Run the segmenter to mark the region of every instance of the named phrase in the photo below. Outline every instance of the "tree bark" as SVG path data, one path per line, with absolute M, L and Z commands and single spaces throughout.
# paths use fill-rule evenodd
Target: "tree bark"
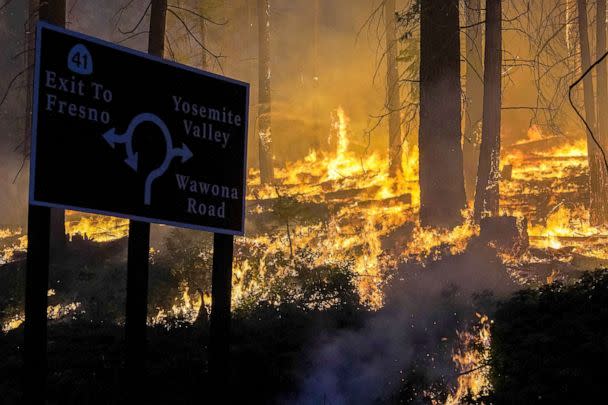
M 258 0 L 259 61 L 259 82 L 258 119 L 259 158 L 260 162 L 260 175 L 262 184 L 268 184 L 274 182 L 274 175 L 272 149 L 271 116 L 271 77 L 270 54 L 270 0 Z
M 38 13 L 39 19 L 61 27 L 65 27 L 66 19 L 66 0 L 40 0 Z M 61 255 L 61 252 L 65 247 L 67 240 L 65 224 L 65 210 L 53 208 L 51 211 L 51 250 L 52 254 Z M 31 126 L 27 131 L 31 133 Z M 31 113 L 27 115 L 30 117 Z
M 603 162 L 600 152 L 595 143 L 592 135 L 589 131 L 587 134 L 587 146 L 589 166 L 589 176 L 590 198 L 589 207 L 591 223 L 597 223 L 601 217 L 602 206 L 599 177 L 600 177 L 600 166 Z M 581 60 L 581 67 L 584 72 L 591 65 L 591 57 L 588 32 L 587 3 L 586 0 L 577 0 L 579 36 Z M 597 125 L 595 111 L 595 104 L 593 82 L 592 74 L 588 74 L 583 81 L 585 117 L 588 124 L 593 134 L 597 134 Z
M 483 65 L 482 61 L 483 49 L 481 22 L 481 0 L 465 0 L 466 30 L 466 84 L 465 117 L 463 148 L 464 170 L 466 196 L 468 201 L 474 201 L 479 157 L 479 149 L 481 141 L 481 128 L 483 109 Z
M 475 201 L 474 217 L 478 221 L 485 216 L 498 216 L 499 212 L 500 150 L 501 101 L 502 39 L 502 0 L 486 0 L 486 9 L 484 65 L 484 86 L 482 134 Z
M 400 104 L 399 81 L 397 59 L 398 43 L 396 39 L 396 11 L 395 0 L 385 0 L 384 7 L 386 30 L 386 49 L 387 71 L 387 96 L 386 103 L 388 118 L 389 140 L 388 138 L 389 149 L 388 153 L 389 157 L 389 175 L 394 178 L 399 177 L 402 173 L 402 146 L 400 118 Z
M 148 37 L 149 41 L 148 46 L 148 53 L 157 56 L 162 57 L 164 56 L 166 24 L 167 0 L 152 0 L 151 4 L 150 27 L 150 31 Z
M 598 65 L 597 70 L 597 138 L 604 150 L 608 152 L 608 115 L 605 110 L 608 105 L 608 70 L 606 60 Z M 602 225 L 606 223 L 608 219 L 608 174 L 600 151 L 599 150 L 594 153 L 599 157 L 597 183 L 598 187 L 597 194 L 593 199 L 594 205 L 591 217 L 591 221 L 592 225 Z M 596 55 L 599 59 L 606 51 L 606 0 L 597 0 L 596 35 Z
M 202 18 L 200 18 L 199 26 L 200 34 L 200 42 L 207 48 L 207 30 L 206 21 Z M 200 49 L 202 50 L 201 61 L 201 69 L 205 71 L 209 69 L 208 62 L 207 51 L 204 49 Z M 205 8 L 201 4 L 200 11 L 201 15 L 205 15 Z M 205 2 L 200 2 L 203 3 Z
M 25 52 L 26 86 L 26 109 L 25 128 L 23 146 L 23 159 L 28 159 L 30 155 L 32 123 L 33 91 L 34 72 L 35 52 L 35 41 L 37 14 L 40 4 L 40 0 L 29 0 L 26 12 Z
M 421 202 L 420 211 L 421 225 L 448 228 L 458 225 L 462 220 L 461 211 L 465 206 L 465 200 L 461 135 L 460 59 L 459 12 L 458 0 L 421 0 L 420 97 L 419 160 Z

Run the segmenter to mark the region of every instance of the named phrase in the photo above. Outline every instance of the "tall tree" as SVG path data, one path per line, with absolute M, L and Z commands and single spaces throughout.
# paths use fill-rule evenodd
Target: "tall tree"
M 66 0 L 40 0 L 39 5 L 39 19 L 61 27 L 65 27 L 66 19 Z M 52 252 L 57 253 L 66 245 L 65 211 L 62 209 L 51 209 L 51 242 Z M 31 19 L 34 14 L 30 14 Z M 32 136 L 28 132 L 27 136 Z M 31 111 L 28 115 L 28 118 L 31 114 Z M 31 131 L 30 127 L 27 132 Z
M 389 138 L 389 176 L 396 177 L 402 173 L 402 146 L 400 118 L 400 102 L 399 81 L 397 61 L 398 47 L 398 43 L 396 39 L 396 11 L 395 0 L 385 0 L 384 5 L 386 40 L 387 92 L 386 101 L 386 105 L 388 116 Z
M 459 15 L 459 0 L 420 0 L 420 32 L 421 38 L 420 61 L 420 96 L 419 161 L 421 205 L 420 210 L 420 221 L 423 226 L 450 227 L 458 225 L 462 220 L 461 211 L 465 206 L 465 200 L 461 135 L 460 58 Z
M 482 131 L 482 136 L 479 159 L 474 215 L 477 221 L 486 216 L 497 216 L 499 212 L 500 148 L 502 61 L 502 0 L 486 0 L 484 68 L 484 85 Z
M 597 66 L 597 137 L 603 149 L 608 152 L 608 116 L 605 112 L 608 105 L 608 68 L 605 60 Z M 604 225 L 608 219 L 608 176 L 601 152 L 597 151 L 596 153 L 600 159 L 598 166 L 598 193 L 593 200 L 594 204 L 592 212 L 595 214 L 590 217 L 593 225 Z M 606 23 L 606 0 L 597 0 L 596 35 L 596 57 L 601 57 L 606 51 L 607 28 Z
M 474 200 L 479 158 L 479 148 L 481 139 L 481 127 L 483 108 L 483 65 L 482 61 L 483 49 L 481 22 L 481 0 L 465 0 L 464 4 L 466 20 L 466 87 L 464 136 L 463 145 L 465 188 L 467 200 Z
M 274 174 L 272 148 L 271 117 L 271 76 L 270 53 L 270 40 L 271 36 L 270 27 L 270 0 L 258 0 L 258 19 L 259 41 L 259 53 L 258 57 L 259 69 L 259 73 L 258 127 L 259 150 L 260 170 L 260 175 L 262 184 L 268 184 L 274 182 Z
M 320 83 L 319 80 L 319 61 L 320 39 L 320 0 L 314 0 L 313 7 L 313 35 L 312 58 L 312 73 L 313 79 L 312 84 L 313 90 L 312 103 L 313 133 L 315 137 L 319 137 L 320 123 L 319 92 Z
M 36 17 L 39 10 L 40 0 L 29 0 L 26 11 L 25 38 L 25 52 L 26 86 L 26 109 L 25 128 L 23 144 L 23 159 L 29 158 L 30 152 L 30 145 L 32 125 L 33 86 L 34 76 L 35 47 Z
M 587 131 L 587 146 L 589 166 L 590 186 L 590 219 L 592 224 L 597 224 L 603 222 L 602 218 L 605 218 L 604 203 L 601 199 L 600 167 L 603 163 L 602 155 L 593 138 L 593 134 L 597 134 L 597 126 L 593 82 L 592 75 L 588 74 L 583 81 L 584 105 L 586 121 L 593 133 Z M 581 67 L 584 72 L 591 64 L 591 56 L 588 32 L 587 4 L 586 0 L 577 0 L 579 34 L 581 63 Z

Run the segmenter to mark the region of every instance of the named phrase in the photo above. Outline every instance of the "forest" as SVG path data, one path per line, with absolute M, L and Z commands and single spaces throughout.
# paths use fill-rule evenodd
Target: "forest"
M 608 10 L 604 0 L 0 0 L 0 377 L 0 403 L 95 404 L 364 404 L 602 404 L 604 367 L 608 359 L 608 118 Z M 44 280 L 46 323 L 42 377 L 28 372 L 28 298 L 32 263 L 41 264 L 30 235 L 33 211 L 29 201 L 35 92 L 36 26 L 40 21 L 163 58 L 174 63 L 250 84 L 247 115 L 175 93 L 166 103 L 188 137 L 201 139 L 211 148 L 225 149 L 237 136 L 227 128 L 246 131 L 245 157 L 244 236 L 234 236 L 231 261 L 218 258 L 218 233 L 157 224 L 60 208 L 48 208 L 48 280 Z M 240 191 L 217 181 L 214 172 L 184 173 L 170 178 L 176 189 L 189 193 L 188 213 L 220 220 L 231 213 L 227 205 L 241 198 Z M 133 290 L 127 275 L 133 243 L 139 243 L 149 267 L 144 278 L 140 363 L 133 369 L 129 340 L 129 297 Z M 51 113 L 109 125 L 115 113 L 61 99 L 81 92 L 77 78 L 46 77 L 59 96 L 42 101 Z M 86 174 L 88 159 L 71 154 L 70 171 Z M 171 86 L 166 77 L 154 77 L 149 87 Z M 126 67 L 114 62 L 112 74 L 121 76 Z M 229 270 L 217 275 L 218 262 Z M 31 385 L 39 376 L 46 385 Z M 226 351 L 215 351 L 219 340 Z

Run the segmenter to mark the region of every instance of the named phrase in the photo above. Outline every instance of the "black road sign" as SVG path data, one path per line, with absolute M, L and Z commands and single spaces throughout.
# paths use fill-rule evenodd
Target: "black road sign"
M 244 234 L 247 129 L 249 86 L 245 83 L 201 71 L 40 22 L 37 33 L 33 125 L 30 178 L 30 204 L 64 208 L 231 234 Z

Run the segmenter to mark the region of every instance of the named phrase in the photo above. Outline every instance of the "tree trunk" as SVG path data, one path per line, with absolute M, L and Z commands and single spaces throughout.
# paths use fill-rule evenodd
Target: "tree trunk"
M 313 89 L 312 102 L 313 132 L 314 137 L 318 137 L 322 134 L 319 133 L 320 129 L 319 86 L 320 86 L 319 79 L 319 59 L 320 37 L 320 0 L 314 0 L 313 9 L 313 40 L 312 63 L 312 85 Z
M 28 159 L 30 155 L 32 123 L 33 91 L 35 52 L 36 16 L 39 6 L 39 0 L 29 0 L 26 12 L 25 52 L 26 86 L 26 109 L 25 128 L 23 146 L 23 159 Z
M 65 27 L 66 17 L 66 0 L 40 0 L 39 5 L 39 19 L 61 27 Z M 61 251 L 65 246 L 67 240 L 66 236 L 65 219 L 65 211 L 62 209 L 57 209 L 53 208 L 51 211 L 51 252 L 55 254 L 61 254 Z M 27 115 L 31 117 L 31 113 Z
M 149 41 L 148 48 L 148 53 L 162 58 L 164 56 L 166 24 L 167 0 L 152 0 L 151 4 L 150 31 L 148 37 Z
M 465 120 L 463 146 L 465 189 L 468 202 L 474 200 L 479 158 L 479 149 L 481 141 L 481 126 L 483 110 L 483 65 L 482 61 L 483 47 L 481 23 L 481 0 L 465 0 L 466 30 L 466 81 Z
M 568 53 L 568 60 L 567 65 L 571 72 L 570 80 L 574 81 L 581 74 L 580 65 L 580 58 L 577 56 L 580 52 L 580 41 L 577 40 L 577 34 L 578 30 L 577 23 L 577 4 L 578 0 L 565 0 L 565 11 L 566 27 L 565 31 L 566 41 L 566 45 Z
M 205 19 L 199 18 L 200 42 L 207 48 L 207 28 Z M 202 47 L 201 64 L 201 69 L 206 71 L 209 69 L 207 51 Z M 202 4 L 199 8 L 199 12 L 204 16 L 206 10 Z M 205 2 L 200 2 L 203 4 Z
M 592 134 L 587 132 L 587 146 L 589 166 L 590 186 L 590 201 L 589 206 L 591 223 L 597 223 L 601 217 L 601 209 L 602 203 L 600 200 L 601 193 L 599 192 L 600 185 L 599 181 L 601 158 L 600 152 L 593 139 Z M 580 43 L 581 67 L 584 72 L 591 65 L 591 57 L 588 33 L 587 4 L 586 0 L 577 0 L 578 12 L 579 39 Z M 593 81 L 592 74 L 588 74 L 583 81 L 584 99 L 585 117 L 588 124 L 595 135 L 596 131 L 596 123 Z
M 400 122 L 400 105 L 399 82 L 397 59 L 398 43 L 396 39 L 396 12 L 395 0 L 385 0 L 384 7 L 386 30 L 386 49 L 387 71 L 387 95 L 386 104 L 388 116 L 388 121 L 389 137 L 388 141 L 389 147 L 389 175 L 394 178 L 399 177 L 402 173 L 402 144 Z
M 478 169 L 474 216 L 477 221 L 484 217 L 491 216 L 498 216 L 499 212 L 500 150 L 501 104 L 502 37 L 502 0 L 486 0 L 486 9 L 484 65 L 484 92 L 483 105 L 482 136 Z
M 259 61 L 259 82 L 258 119 L 259 156 L 260 164 L 260 175 L 262 184 L 268 184 L 274 182 L 274 175 L 272 149 L 271 118 L 271 77 L 270 54 L 270 0 L 258 0 Z
M 448 228 L 458 225 L 462 220 L 461 211 L 465 206 L 465 200 L 461 135 L 460 59 L 459 16 L 458 0 L 421 0 L 420 96 L 419 161 L 421 202 L 420 211 L 421 225 Z
M 256 47 L 258 42 L 257 37 L 258 30 L 257 25 L 258 16 L 257 15 L 257 2 L 250 0 L 243 0 L 247 11 L 247 26 L 246 56 L 248 60 L 247 71 L 247 78 L 250 83 L 255 83 L 258 77 L 258 55 Z M 259 140 L 257 135 L 258 99 L 258 94 L 252 91 L 250 94 L 250 109 L 248 131 L 248 150 L 247 161 L 248 167 L 254 166 L 259 160 Z
M 606 60 L 597 66 L 597 138 L 604 150 L 608 152 L 608 114 L 606 114 L 606 108 L 608 105 L 608 72 Z M 608 175 L 601 151 L 594 152 L 600 159 L 598 166 L 598 193 L 594 199 L 594 209 L 595 215 L 591 215 L 591 221 L 592 225 L 604 225 L 608 219 Z M 606 0 L 597 0 L 596 37 L 596 55 L 599 59 L 606 51 Z

